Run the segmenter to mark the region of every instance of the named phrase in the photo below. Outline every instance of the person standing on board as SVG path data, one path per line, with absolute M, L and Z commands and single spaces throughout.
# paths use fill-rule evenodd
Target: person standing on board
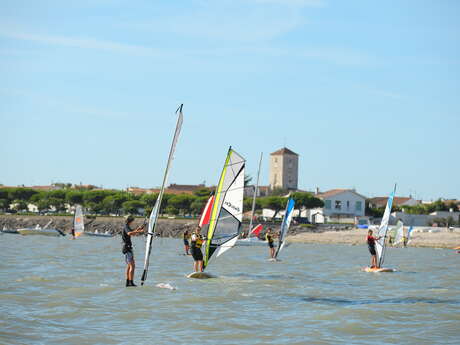
M 265 236 L 265 238 L 268 244 L 269 248 L 269 254 L 271 259 L 275 258 L 275 252 L 274 243 L 274 239 L 273 241 L 274 236 L 272 235 L 271 228 L 269 227 Z
M 72 225 L 71 231 L 71 235 L 72 237 L 70 238 L 74 240 L 75 238 L 75 230 L 73 226 Z
M 204 239 L 201 235 L 200 233 L 201 229 L 200 226 L 197 226 L 191 237 L 191 253 L 194 260 L 194 271 L 197 272 L 202 272 L 203 270 L 203 255 L 201 249 Z
M 368 248 L 371 255 L 371 264 L 370 268 L 380 268 L 377 263 L 377 258 L 375 246 L 375 241 L 380 239 L 380 237 L 373 237 L 373 231 L 371 230 L 368 231 L 367 240 Z
M 141 226 L 132 231 L 131 225 L 135 218 L 131 215 L 127 216 L 124 228 L 122 232 L 123 247 L 122 252 L 125 256 L 125 261 L 127 265 L 126 272 L 126 287 L 138 286 L 133 283 L 135 267 L 135 262 L 133 253 L 133 249 L 131 240 L 131 236 L 143 233 L 145 225 Z
M 189 234 L 188 230 L 186 230 L 183 235 L 183 239 L 184 247 L 186 255 L 190 255 L 189 250 L 190 250 L 189 239 Z

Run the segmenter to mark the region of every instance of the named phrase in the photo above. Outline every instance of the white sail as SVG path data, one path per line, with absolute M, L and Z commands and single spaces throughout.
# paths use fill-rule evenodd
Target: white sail
M 394 230 L 395 232 L 395 237 L 393 245 L 397 245 L 403 242 L 404 232 L 404 226 L 402 221 L 400 220 L 398 220 L 397 224 Z
M 214 253 L 218 256 L 234 246 L 237 240 L 240 230 L 243 213 L 244 179 L 245 161 L 240 155 L 230 148 L 223 168 L 215 194 L 215 199 L 211 213 L 207 236 L 204 260 L 203 265 L 204 269 L 208 264 L 210 259 Z
M 145 253 L 144 264 L 144 268 L 141 280 L 141 285 L 143 285 L 147 277 L 148 270 L 149 266 L 149 260 L 152 247 L 153 240 L 155 233 L 155 228 L 157 221 L 165 188 L 169 174 L 170 169 L 174 156 L 176 146 L 180 133 L 183 121 L 183 117 L 182 110 L 183 105 L 181 105 L 177 112 L 179 113 L 176 125 L 176 127 L 171 146 L 165 171 L 161 188 L 157 199 L 154 207 L 151 212 L 149 219 Z
M 77 205 L 75 209 L 74 219 L 74 223 L 73 225 L 76 238 L 77 237 L 83 234 L 84 230 L 84 219 L 83 210 L 81 205 Z
M 389 197 L 387 203 L 381 223 L 378 232 L 378 237 L 381 237 L 376 242 L 376 247 L 378 267 L 382 266 L 384 259 L 384 253 L 386 242 L 386 236 L 388 229 L 389 221 L 391 213 L 392 205 L 396 189 L 396 184 L 393 191 Z

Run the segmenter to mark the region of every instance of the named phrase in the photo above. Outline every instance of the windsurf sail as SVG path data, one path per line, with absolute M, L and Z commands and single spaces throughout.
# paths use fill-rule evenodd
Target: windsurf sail
M 252 234 L 257 237 L 259 237 L 260 232 L 263 230 L 263 226 L 260 224 L 259 224 L 249 233 Z
M 209 198 L 201 215 L 199 223 L 200 228 L 209 224 L 211 213 L 214 201 L 214 195 L 211 195 Z
M 153 240 L 155 233 L 155 229 L 157 221 L 161 206 L 161 204 L 171 165 L 173 159 L 176 146 L 180 133 L 183 121 L 183 116 L 182 111 L 183 105 L 181 105 L 176 112 L 178 115 L 176 126 L 170 150 L 166 167 L 164 174 L 162 185 L 158 196 L 155 205 L 152 210 L 149 217 L 148 227 L 144 263 L 144 268 L 141 280 L 141 285 L 143 285 L 147 278 L 148 271 L 149 265 L 149 259 L 152 247 Z
M 75 209 L 74 220 L 73 225 L 74 229 L 75 237 L 77 237 L 81 236 L 84 232 L 84 219 L 83 210 L 81 205 L 77 205 Z
M 258 194 L 259 181 L 260 175 L 261 164 L 263 155 L 263 153 L 261 152 L 258 169 L 256 185 L 254 191 L 253 199 L 252 201 L 251 216 L 250 220 L 248 238 L 252 236 L 251 235 L 254 231 L 254 229 L 251 231 L 253 224 L 254 215 L 255 211 L 256 202 L 256 198 Z M 255 235 L 258 236 L 258 234 Z
M 383 265 L 385 252 L 386 241 L 386 237 L 388 229 L 389 221 L 392 207 L 393 199 L 395 194 L 396 188 L 396 183 L 393 191 L 389 197 L 387 203 L 381 223 L 378 232 L 378 236 L 380 239 L 376 241 L 376 247 L 378 267 L 380 267 Z
M 289 198 L 286 205 L 285 214 L 284 214 L 281 226 L 279 238 L 279 242 L 277 250 L 275 254 L 276 259 L 283 248 L 285 244 L 285 238 L 286 236 L 292 219 L 295 203 L 294 199 L 290 198 Z
M 404 234 L 404 226 L 402 221 L 400 220 L 399 219 L 394 230 L 395 232 L 395 236 L 394 240 L 393 245 L 398 245 L 398 244 L 403 242 Z
M 411 225 L 408 230 L 407 235 L 406 245 L 407 244 L 408 244 L 411 239 L 411 233 L 413 230 L 413 225 Z
M 225 162 L 216 190 L 214 202 L 212 208 L 206 242 L 205 255 L 202 269 L 206 268 L 214 253 L 217 257 L 232 247 L 233 247 L 238 238 L 241 226 L 243 211 L 244 177 L 245 163 L 245 159 L 230 147 Z

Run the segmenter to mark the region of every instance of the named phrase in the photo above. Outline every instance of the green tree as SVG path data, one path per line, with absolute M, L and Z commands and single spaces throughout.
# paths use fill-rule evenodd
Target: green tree
M 19 200 L 28 201 L 33 195 L 38 193 L 37 191 L 29 188 L 13 188 L 9 190 L 9 199 L 12 200 Z
M 204 188 L 200 188 L 194 191 L 193 194 L 194 195 L 197 197 L 209 197 L 211 193 L 212 192 L 210 188 L 202 187 Z
M 4 211 L 8 211 L 9 209 L 10 201 L 11 200 L 2 198 L 1 200 L 0 198 L 0 210 Z
M 298 211 L 300 216 L 302 208 L 303 209 L 310 209 L 324 207 L 324 202 L 320 199 L 315 197 L 311 194 L 306 192 L 295 192 L 291 194 L 291 196 L 295 202 L 295 207 Z
M 177 194 L 179 195 L 175 195 L 168 200 L 168 210 L 170 207 L 179 210 L 179 215 L 182 211 L 182 214 L 187 214 L 191 213 L 191 206 L 192 202 L 197 198 L 195 196 L 187 194 Z
M 68 190 L 66 193 L 65 199 L 67 203 L 73 206 L 79 204 L 83 204 L 84 200 L 84 193 L 80 191 L 76 190 Z
M 205 197 L 198 197 L 191 203 L 190 207 L 191 213 L 193 213 L 195 215 L 200 215 L 203 210 L 209 198 L 208 196 L 203 196 Z
M 158 197 L 158 193 L 154 193 L 152 194 L 144 194 L 142 195 L 140 200 L 144 202 L 148 207 L 153 208 L 155 205 L 156 201 Z
M 8 189 L 4 188 L 1 188 L 0 191 L 0 199 L 9 199 L 9 194 Z
M 286 198 L 278 196 L 267 196 L 269 197 L 260 198 L 261 205 L 263 208 L 267 208 L 273 210 L 274 214 L 272 218 L 274 220 L 279 212 L 281 210 L 285 208 L 286 204 Z
M 50 197 L 46 199 L 49 201 L 50 206 L 54 207 L 57 213 L 58 212 L 65 211 L 65 203 L 64 199 L 54 197 Z
M 36 205 L 39 212 L 41 213 L 45 212 L 49 210 L 51 206 L 49 200 L 47 199 L 41 199 L 43 200 L 39 200 L 34 204 Z
M 283 196 L 288 194 L 290 192 L 286 189 L 281 188 L 279 187 L 275 187 L 277 188 L 273 188 L 270 192 L 270 196 Z
M 130 201 L 125 201 L 122 206 L 124 212 L 128 214 L 138 214 L 142 215 L 142 213 L 138 211 L 140 211 L 140 209 L 143 209 L 145 213 L 145 209 L 146 205 L 145 202 L 138 200 L 128 200 Z
M 60 190 L 53 190 L 48 192 L 47 197 L 50 198 L 54 198 L 59 199 L 63 201 L 67 200 L 66 199 L 66 191 L 62 189 L 58 189 Z
M 28 209 L 28 205 L 26 201 L 22 200 L 14 200 L 13 203 L 14 204 L 13 209 L 19 212 L 23 211 L 27 211 Z

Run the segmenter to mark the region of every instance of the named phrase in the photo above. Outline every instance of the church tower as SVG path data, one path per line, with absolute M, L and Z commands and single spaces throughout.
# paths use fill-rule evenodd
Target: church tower
M 299 155 L 285 147 L 270 154 L 270 175 L 269 179 L 270 189 L 279 188 L 291 190 L 298 190 L 298 161 Z

